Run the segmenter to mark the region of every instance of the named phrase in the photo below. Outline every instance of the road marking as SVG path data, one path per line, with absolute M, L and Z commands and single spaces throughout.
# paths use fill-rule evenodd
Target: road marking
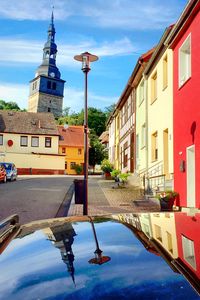
M 61 191 L 61 189 L 57 189 L 45 188 L 27 188 L 27 190 L 38 191 L 48 191 L 57 192 Z

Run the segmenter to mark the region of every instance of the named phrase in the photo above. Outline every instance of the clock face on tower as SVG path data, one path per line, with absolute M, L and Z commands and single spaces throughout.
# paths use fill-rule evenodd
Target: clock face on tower
M 55 77 L 55 73 L 53 72 L 51 72 L 50 75 L 51 77 Z

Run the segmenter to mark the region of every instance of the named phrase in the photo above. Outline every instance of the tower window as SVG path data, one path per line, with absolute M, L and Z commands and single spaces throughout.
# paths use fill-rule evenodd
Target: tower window
M 53 82 L 52 85 L 52 89 L 55 90 L 56 90 L 56 82 Z
M 51 81 L 47 81 L 47 89 L 51 89 Z
M 48 112 L 51 112 L 51 108 L 49 106 L 48 108 Z

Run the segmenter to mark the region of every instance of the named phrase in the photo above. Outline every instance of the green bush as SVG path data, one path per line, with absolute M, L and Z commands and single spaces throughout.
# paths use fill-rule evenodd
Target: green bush
M 112 172 L 113 170 L 113 166 L 108 159 L 104 159 L 101 164 L 101 170 L 105 173 Z
M 119 170 L 115 169 L 111 172 L 111 177 L 115 179 L 117 177 L 118 177 L 121 172 Z
M 80 175 L 82 173 L 83 169 L 82 165 L 75 164 L 77 165 L 74 166 L 75 172 L 76 170 L 77 175 Z
M 118 175 L 119 178 L 122 183 L 125 184 L 127 182 L 128 178 L 131 174 L 129 173 L 122 173 Z

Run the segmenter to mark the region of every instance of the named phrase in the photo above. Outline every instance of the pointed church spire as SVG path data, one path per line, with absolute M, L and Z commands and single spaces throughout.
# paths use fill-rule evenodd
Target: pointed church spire
M 56 78 L 60 79 L 60 73 L 56 65 L 57 46 L 55 42 L 55 32 L 56 34 L 54 23 L 54 12 L 53 7 L 52 11 L 50 23 L 48 29 L 48 34 L 47 41 L 44 46 L 43 51 L 43 59 L 42 63 L 39 67 L 36 72 L 36 77 L 41 74 L 42 75 L 51 76 L 51 74 L 55 74 L 53 76 Z

